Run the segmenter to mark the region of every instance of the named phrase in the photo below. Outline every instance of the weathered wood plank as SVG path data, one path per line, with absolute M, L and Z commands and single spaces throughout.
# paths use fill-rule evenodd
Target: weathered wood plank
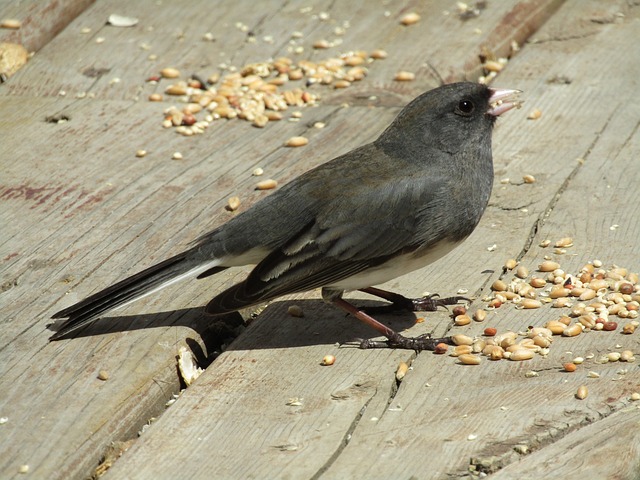
M 0 461 L 1 476 L 11 478 L 26 463 L 33 475 L 51 478 L 86 478 L 110 441 L 130 438 L 179 389 L 174 357 L 185 336 L 206 351 L 207 321 L 197 307 L 243 272 L 230 272 L 199 286 L 165 292 L 94 326 L 90 336 L 48 345 L 45 324 L 50 313 L 183 247 L 188 241 L 230 216 L 222 207 L 230 194 L 241 194 L 245 207 L 265 194 L 253 191 L 252 169 L 258 165 L 282 182 L 321 162 L 373 138 L 395 114 L 391 108 L 337 108 L 344 100 L 356 105 L 358 95 L 328 98 L 323 106 L 305 110 L 302 123 L 281 122 L 261 131 L 240 122 L 220 122 L 199 138 L 185 138 L 160 130 L 161 106 L 138 101 L 155 89 L 144 80 L 163 66 L 175 65 L 188 72 L 212 72 L 221 61 L 236 65 L 287 54 L 291 31 L 303 31 L 305 51 L 313 58 L 324 58 L 324 52 L 308 52 L 313 35 L 328 36 L 347 19 L 350 23 L 341 45 L 325 54 L 354 49 L 388 48 L 390 56 L 378 70 L 371 68 L 373 92 L 394 99 L 378 104 L 399 106 L 416 93 L 437 84 L 425 71 L 423 56 L 409 54 L 449 42 L 455 49 L 437 48 L 429 60 L 443 72 L 461 72 L 478 53 L 483 36 L 470 35 L 475 28 L 491 33 L 510 11 L 511 5 L 497 4 L 475 20 L 464 23 L 441 12 L 451 5 L 446 1 L 378 6 L 375 17 L 369 6 L 315 2 L 311 13 L 301 14 L 299 6 L 273 1 L 256 10 L 251 2 L 221 3 L 212 10 L 209 2 L 169 3 L 158 6 L 140 2 L 104 1 L 93 4 L 2 87 L 0 127 L 3 132 L 1 234 L 3 333 L 0 349 L 7 360 L 0 367 L 0 415 L 5 416 Z M 305 445 L 307 432 L 333 420 L 330 439 L 311 465 L 315 472 L 337 452 L 363 404 L 382 412 L 393 384 L 392 371 L 406 352 L 340 352 L 343 367 L 295 370 L 288 391 L 278 389 L 296 364 L 315 366 L 335 342 L 369 334 L 315 299 L 303 304 L 309 320 L 282 319 L 283 302 L 276 303 L 239 346 L 220 363 L 248 373 L 245 392 L 234 375 L 212 376 L 212 385 L 227 378 L 228 398 L 247 398 L 259 421 L 273 409 L 280 411 L 252 439 L 295 471 L 296 461 L 286 445 Z M 296 409 L 280 403 L 291 396 L 305 396 L 310 413 L 294 426 L 298 437 L 291 437 L 275 422 Z M 140 17 L 140 25 L 127 30 L 104 26 L 110 12 Z M 301 133 L 311 136 L 312 146 L 298 151 L 281 149 L 284 138 Z M 418 71 L 418 82 L 404 86 L 390 80 L 399 67 Z M 420 8 L 424 19 L 418 28 L 398 25 L 401 13 Z M 241 20 L 260 38 L 271 34 L 278 42 L 252 42 L 234 25 Z M 551 12 L 556 1 L 518 2 Z M 328 126 L 316 132 L 307 125 L 321 118 Z M 316 395 L 317 391 L 338 393 L 330 402 Z M 103 368 L 112 375 L 106 383 L 95 378 Z M 261 473 L 269 454 L 251 464 Z M 241 463 L 224 465 L 235 474 L 245 470 Z M 132 156 L 139 147 L 151 152 L 142 160 Z M 322 23 L 316 13 L 327 10 L 333 20 Z M 169 161 L 174 151 L 184 152 L 184 162 Z M 203 42 L 202 35 L 214 31 L 216 42 Z M 69 117 L 67 123 L 48 123 L 51 118 Z M 312 446 L 318 448 L 323 436 L 316 432 Z M 243 435 L 226 437 L 236 446 Z M 150 53 L 157 53 L 158 61 L 147 60 Z M 72 290 L 61 302 L 61 293 Z M 342 368 L 348 375 L 335 375 Z
M 260 382 L 270 386 L 288 375 L 293 358 L 286 356 L 282 364 L 269 364 L 270 369 L 249 368 L 246 351 L 265 341 L 259 332 L 279 332 L 285 305 L 277 301 L 263 312 L 258 321 L 204 375 L 176 404 L 113 468 L 113 475 L 143 477 L 172 471 L 201 477 L 212 472 L 240 477 L 261 477 L 268 471 L 282 478 L 395 478 L 399 477 L 434 478 L 467 474 L 472 463 L 477 471 L 493 471 L 518 459 L 514 446 L 539 450 L 539 458 L 554 458 L 553 452 L 542 453 L 558 436 L 579 434 L 581 427 L 622 408 L 638 383 L 636 368 L 619 377 L 620 366 L 588 363 L 573 377 L 560 372 L 561 363 L 578 354 L 600 353 L 627 348 L 638 352 L 638 339 L 617 334 L 593 333 L 573 339 L 557 339 L 548 357 L 528 362 L 485 362 L 479 367 L 460 367 L 451 359 L 420 353 L 398 391 L 384 387 L 393 384 L 394 363 L 387 363 L 381 374 L 378 393 L 361 399 L 362 412 L 336 407 L 324 380 L 325 368 L 313 373 L 319 387 L 303 392 L 309 409 L 300 409 L 311 421 L 283 420 L 282 396 L 270 396 L 268 387 L 258 392 L 251 388 L 251 396 L 267 395 L 270 402 L 247 399 L 245 387 L 222 393 L 214 378 L 223 378 L 225 383 Z M 430 291 L 450 292 L 451 285 L 464 286 L 481 295 L 499 274 L 504 259 L 514 256 L 533 269 L 547 252 L 530 245 L 529 233 L 537 222 L 532 245 L 544 237 L 557 238 L 570 234 L 575 238 L 574 254 L 559 257 L 568 270 L 575 271 L 587 260 L 595 257 L 640 269 L 630 247 L 637 245 L 635 223 L 631 210 L 616 210 L 621 228 L 611 231 L 605 215 L 616 205 L 615 198 L 598 197 L 601 208 L 587 214 L 570 208 L 591 184 L 605 192 L 607 184 L 599 184 L 603 170 L 616 172 L 614 185 L 634 202 L 633 179 L 637 167 L 628 160 L 637 157 L 637 106 L 632 102 L 620 103 L 620 92 L 632 91 L 639 67 L 623 62 L 612 50 L 637 32 L 637 10 L 622 3 L 606 5 L 627 15 L 623 21 L 605 24 L 588 21 L 591 16 L 603 13 L 600 3 L 569 2 L 536 38 L 570 25 L 572 41 L 543 41 L 527 46 L 500 78 L 500 85 L 525 89 L 528 102 L 526 109 L 502 121 L 496 133 L 498 178 L 533 173 L 539 182 L 529 185 L 496 185 L 492 207 L 478 230 L 465 245 L 439 264 L 391 283 L 391 287 L 418 294 L 427 278 Z M 516 311 L 506 306 L 492 314 L 488 322 L 452 331 L 475 334 L 489 324 L 501 330 L 522 330 L 557 316 L 558 312 L 546 308 L 530 312 Z M 339 349 L 337 365 L 349 364 L 349 382 L 357 374 L 363 355 L 378 367 L 376 352 Z M 342 414 L 351 420 L 343 435 L 317 435 L 316 418 L 345 422 Z M 243 443 L 230 444 L 207 434 L 232 419 Z M 326 307 L 303 301 L 308 319 L 342 317 Z M 449 329 L 445 314 L 437 313 L 428 317 L 438 336 Z M 588 383 L 591 392 L 587 400 L 581 403 L 572 396 L 580 383 Z M 174 463 L 167 455 L 176 449 L 199 461 Z M 525 120 L 528 108 L 541 107 L 544 117 L 536 122 Z M 326 344 L 305 353 L 318 359 L 328 351 Z M 612 473 L 616 468 L 605 455 L 599 470 Z M 564 456 L 547 469 L 540 465 L 542 476 L 557 469 Z M 586 379 L 587 368 L 600 372 L 600 379 Z M 525 370 L 539 370 L 538 378 L 524 378 Z M 562 74 L 572 78 L 569 84 L 554 83 Z M 219 401 L 208 409 L 202 402 L 213 397 Z M 426 324 L 411 329 L 412 334 L 424 333 Z M 593 71 L 591 60 L 597 57 L 601 70 Z M 491 253 L 485 248 L 494 243 L 499 247 Z M 577 166 L 576 158 L 587 158 L 583 166 Z M 274 443 L 271 429 L 280 433 Z M 592 237 L 592 221 L 599 227 Z
M 61 2 L 53 0 L 35 0 L 15 2 L 7 0 L 0 3 L 0 19 L 18 19 L 21 23 L 21 27 L 16 30 L 0 30 L 0 42 L 18 43 L 22 45 L 30 52 L 35 52 L 39 50 L 50 41 L 87 8 L 92 4 L 95 0 L 70 0 Z

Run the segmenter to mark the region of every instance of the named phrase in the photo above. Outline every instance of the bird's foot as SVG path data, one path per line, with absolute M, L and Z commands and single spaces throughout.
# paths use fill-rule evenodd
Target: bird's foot
M 453 345 L 452 337 L 432 338 L 430 334 L 424 334 L 417 337 L 405 337 L 394 332 L 387 340 L 357 339 L 346 344 L 350 345 L 354 345 L 362 349 L 387 348 L 397 348 L 418 351 L 428 350 L 432 351 L 436 350 L 436 346 L 441 343 L 448 345 Z
M 440 307 L 446 308 L 447 306 L 454 305 L 462 301 L 471 302 L 468 298 L 460 296 L 453 296 L 444 298 L 440 298 L 438 293 L 412 299 L 396 293 L 382 290 L 375 288 L 362 289 L 362 291 L 379 297 L 391 302 L 390 304 L 381 306 L 367 307 L 362 309 L 368 313 L 389 313 L 401 311 L 408 311 L 412 312 L 421 311 L 435 311 Z

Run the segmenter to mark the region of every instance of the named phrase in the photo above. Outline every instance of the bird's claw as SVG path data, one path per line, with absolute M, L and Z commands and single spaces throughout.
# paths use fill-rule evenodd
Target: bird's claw
M 387 348 L 397 348 L 418 351 L 428 350 L 433 351 L 438 344 L 443 343 L 449 345 L 453 344 L 451 337 L 437 338 L 432 338 L 430 334 L 424 334 L 417 337 L 405 337 L 396 333 L 386 340 L 356 339 L 352 342 L 347 342 L 347 345 L 354 345 L 362 349 Z
M 454 305 L 462 301 L 471 302 L 471 300 L 465 297 L 459 296 L 455 296 L 440 298 L 438 293 L 411 300 L 413 307 L 413 311 L 436 311 L 438 307 L 442 307 L 446 308 L 447 306 Z

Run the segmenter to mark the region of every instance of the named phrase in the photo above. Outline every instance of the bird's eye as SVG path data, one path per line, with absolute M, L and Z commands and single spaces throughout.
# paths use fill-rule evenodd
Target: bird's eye
M 464 116 L 468 116 L 474 111 L 475 107 L 472 101 L 468 100 L 461 100 L 458 104 L 457 109 L 456 107 L 457 113 L 458 113 Z

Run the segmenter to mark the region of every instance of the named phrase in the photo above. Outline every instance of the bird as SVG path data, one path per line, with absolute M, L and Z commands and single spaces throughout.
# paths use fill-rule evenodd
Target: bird
M 386 347 L 419 350 L 434 349 L 437 341 L 428 335 L 405 337 L 373 317 L 370 310 L 357 307 L 343 298 L 345 292 L 358 290 L 386 300 L 389 308 L 413 311 L 432 311 L 467 299 L 457 296 L 443 298 L 433 295 L 413 299 L 375 286 L 437 261 L 468 237 L 480 221 L 488 203 L 493 184 L 492 131 L 498 116 L 519 105 L 519 90 L 495 88 L 472 82 L 458 82 L 439 86 L 421 94 L 404 107 L 388 127 L 372 142 L 358 147 L 300 175 L 249 208 L 196 240 L 188 249 L 116 283 L 53 315 L 53 319 L 66 319 L 49 340 L 58 340 L 93 322 L 104 314 L 187 278 L 203 279 L 231 267 L 255 265 L 244 280 L 219 293 L 205 306 L 204 313 L 214 316 L 265 303 L 281 296 L 320 288 L 323 299 L 375 329 L 385 340 L 359 340 L 360 348 Z

